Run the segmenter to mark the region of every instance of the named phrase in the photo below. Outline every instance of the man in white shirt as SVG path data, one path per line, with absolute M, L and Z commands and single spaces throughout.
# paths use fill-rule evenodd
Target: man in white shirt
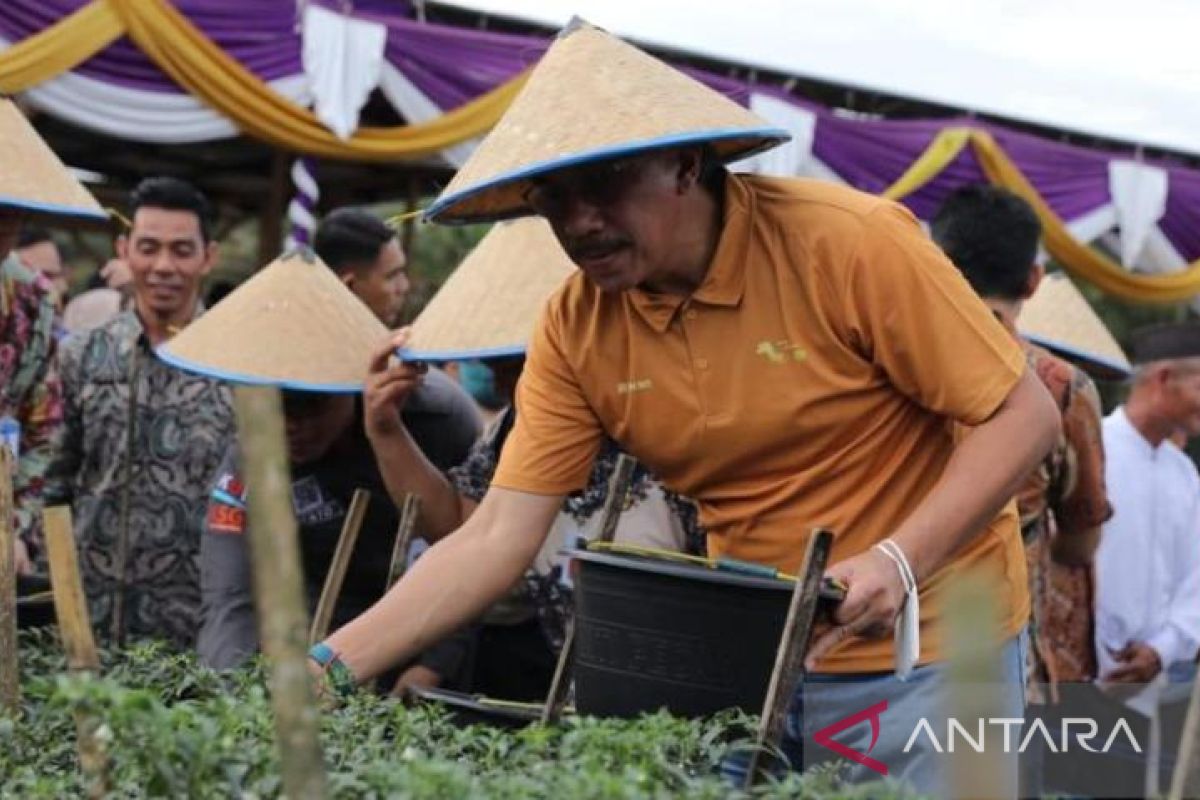
M 1134 334 L 1133 355 L 1138 368 L 1128 401 L 1103 421 L 1107 489 L 1115 514 L 1105 525 L 1097 556 L 1097 618 L 1096 639 L 1102 683 L 1128 685 L 1131 705 L 1149 713 L 1157 692 L 1139 692 L 1135 687 L 1154 682 L 1174 662 L 1194 660 L 1200 645 L 1200 476 L 1190 458 L 1168 438 L 1180 430 L 1190 437 L 1200 433 L 1200 323 L 1181 323 L 1141 329 Z

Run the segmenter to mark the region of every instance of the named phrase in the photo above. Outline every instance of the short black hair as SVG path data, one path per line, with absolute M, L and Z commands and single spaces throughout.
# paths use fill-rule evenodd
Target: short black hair
M 1008 300 L 1022 299 L 1036 259 L 1042 227 L 1033 209 L 1025 200 L 1008 190 L 985 184 L 973 184 L 959 188 L 950 195 L 936 213 L 931 226 L 933 238 L 981 297 Z
M 48 230 L 41 227 L 25 225 L 21 229 L 19 233 L 15 249 L 21 249 L 46 242 L 52 242 L 54 241 Z
M 143 179 L 131 192 L 129 202 L 129 216 L 132 220 L 140 208 L 146 207 L 194 213 L 198 219 L 202 240 L 206 243 L 211 239 L 212 209 L 207 199 L 199 190 L 189 183 L 177 178 L 166 176 L 159 176 Z
M 338 274 L 373 264 L 379 257 L 382 248 L 396 236 L 396 232 L 376 216 L 360 208 L 347 207 L 335 210 L 326 216 L 318 226 L 314 239 L 313 248 L 322 261 Z

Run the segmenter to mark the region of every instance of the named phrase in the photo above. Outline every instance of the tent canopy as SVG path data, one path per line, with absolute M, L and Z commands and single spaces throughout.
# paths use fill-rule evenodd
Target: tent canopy
M 1009 0 L 988 3 L 947 0 L 897 3 L 892 0 L 744 0 L 735 5 L 684 0 L 658 0 L 652 3 L 612 0 L 438 0 L 447 5 L 557 27 L 576 14 L 616 34 L 654 46 L 672 48 L 788 74 L 808 77 L 1115 140 L 1200 155 L 1200 66 L 1194 57 L 1194 32 L 1200 29 L 1200 4 L 1189 0 Z

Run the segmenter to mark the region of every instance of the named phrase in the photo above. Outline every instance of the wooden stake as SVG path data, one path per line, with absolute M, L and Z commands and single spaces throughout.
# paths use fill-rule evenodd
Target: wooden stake
M 278 389 L 270 387 L 236 387 L 234 397 L 240 447 L 244 457 L 248 502 L 250 547 L 258 621 L 263 650 L 269 664 L 271 696 L 280 753 L 283 792 L 289 798 L 324 798 L 327 792 L 323 757 L 319 739 L 319 719 L 307 664 L 306 608 L 296 520 L 293 511 L 281 399 Z
M 43 516 L 45 538 L 58 628 L 66 655 L 69 671 L 88 681 L 100 672 L 100 663 L 79 571 L 70 507 L 60 506 L 46 509 Z M 108 758 L 103 740 L 95 734 L 101 726 L 102 719 L 76 711 L 77 747 L 81 769 L 86 777 L 88 797 L 98 798 L 107 795 Z
M 354 493 L 316 609 L 309 635 L 309 645 L 318 643 L 326 637 L 351 558 L 362 526 L 366 510 L 371 498 L 369 490 L 357 489 Z
M 751 751 L 745 778 L 745 787 L 750 788 L 756 780 L 761 754 L 767 750 L 778 751 L 785 730 L 786 716 L 805 673 L 804 660 L 810 641 L 816 616 L 822 583 L 833 540 L 833 532 L 819 527 L 812 532 L 791 599 L 772 674 L 769 682 L 759 726 L 756 747 Z
M 20 705 L 17 642 L 16 574 L 15 551 L 17 536 L 14 523 L 12 478 L 14 463 L 10 450 L 0 441 L 0 703 L 7 712 L 14 716 L 18 713 Z
M 1184 721 L 1175 767 L 1172 777 L 1169 795 L 1170 800 L 1200 797 L 1200 679 L 1193 681 L 1188 707 Z
M 417 520 L 420 512 L 420 497 L 414 493 L 406 494 L 402 505 L 398 528 L 390 563 L 387 584 L 389 589 L 402 577 L 406 570 L 407 564 L 407 558 L 415 532 Z
M 575 641 L 576 625 L 573 615 L 568 623 L 552 682 L 542 711 L 541 720 L 545 725 L 559 720 L 565 705 L 573 671 L 575 656 Z M 632 457 L 622 453 L 618 457 L 609 485 L 601 520 L 601 529 L 596 541 L 611 542 L 614 538 L 618 522 L 626 500 L 636 462 Z
M 70 508 L 65 506 L 46 508 L 44 515 L 44 528 L 57 623 L 66 654 L 69 669 L 74 672 L 99 673 L 100 662 L 78 566 L 77 554 Z
M 969 731 L 977 730 L 979 720 L 1007 717 L 1001 704 L 1000 639 L 999 618 L 994 598 L 1001 596 L 996 583 L 983 573 L 971 573 L 957 576 L 946 585 L 943 606 L 946 622 L 945 648 L 948 655 L 947 712 Z M 958 747 L 949 759 L 950 794 L 954 797 L 991 798 L 1016 797 L 1019 788 L 1009 778 L 1004 761 L 1006 757 L 998 733 L 985 723 L 987 729 L 983 753 L 972 747 Z

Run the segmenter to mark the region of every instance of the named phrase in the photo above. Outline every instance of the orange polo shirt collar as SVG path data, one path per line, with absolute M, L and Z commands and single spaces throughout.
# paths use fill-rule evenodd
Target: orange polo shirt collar
M 690 297 L 690 301 L 715 306 L 736 307 L 741 303 L 745 286 L 745 258 L 749 240 L 749 225 L 753 215 L 753 198 L 741 182 L 727 179 L 722 231 L 717 247 L 704 280 L 698 289 Z M 629 302 L 643 320 L 657 332 L 664 333 L 682 306 L 689 301 L 687 297 L 672 294 L 649 292 L 638 287 L 628 291 Z

